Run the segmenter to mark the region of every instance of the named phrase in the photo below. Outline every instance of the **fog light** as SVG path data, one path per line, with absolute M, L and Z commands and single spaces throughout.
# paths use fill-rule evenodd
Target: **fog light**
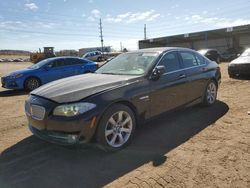
M 75 135 L 70 136 L 72 137 L 72 140 L 76 140 L 77 138 L 77 136 Z
M 72 141 L 76 141 L 78 137 L 77 135 L 69 135 L 69 139 L 74 140 Z

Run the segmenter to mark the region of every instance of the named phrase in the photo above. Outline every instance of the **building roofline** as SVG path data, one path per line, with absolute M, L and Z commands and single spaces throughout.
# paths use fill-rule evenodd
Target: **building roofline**
M 152 38 L 144 40 L 139 40 L 139 42 L 150 42 L 152 40 L 163 40 L 169 38 L 185 38 L 185 35 L 188 35 L 187 38 L 191 38 L 195 36 L 199 36 L 206 33 L 212 33 L 214 34 L 219 33 L 217 34 L 224 32 L 222 33 L 227 33 L 231 32 L 233 33 L 239 31 L 245 30 L 249 30 L 250 32 L 250 24 L 245 25 L 231 27 L 226 27 L 217 29 L 210 30 L 206 30 L 194 32 L 180 34 L 176 35 L 172 35 L 161 37 Z M 231 30 L 230 32 L 230 28 L 232 28 L 232 32 Z M 227 31 L 228 29 L 229 31 Z

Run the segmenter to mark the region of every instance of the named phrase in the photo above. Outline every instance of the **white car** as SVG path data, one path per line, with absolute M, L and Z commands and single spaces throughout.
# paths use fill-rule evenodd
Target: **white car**
M 228 73 L 230 77 L 241 76 L 247 77 L 249 76 L 250 78 L 250 48 L 248 48 L 237 58 L 229 63 L 228 69 Z

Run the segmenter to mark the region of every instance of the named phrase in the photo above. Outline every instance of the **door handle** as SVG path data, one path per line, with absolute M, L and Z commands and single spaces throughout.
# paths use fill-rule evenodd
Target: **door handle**
M 187 78 L 186 77 L 186 75 L 185 74 L 181 74 L 180 76 L 179 74 L 179 79 Z

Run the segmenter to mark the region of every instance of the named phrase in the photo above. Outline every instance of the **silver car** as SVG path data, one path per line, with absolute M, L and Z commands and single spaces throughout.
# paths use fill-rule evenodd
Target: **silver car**
M 103 57 L 101 52 L 99 51 L 91 51 L 93 52 L 89 52 L 83 55 L 82 57 L 88 59 L 92 61 L 98 61 L 98 62 L 103 60 Z

